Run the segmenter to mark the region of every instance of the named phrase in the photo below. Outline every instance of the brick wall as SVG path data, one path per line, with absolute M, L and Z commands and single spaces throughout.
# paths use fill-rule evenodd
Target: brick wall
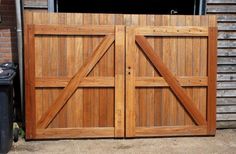
M 5 62 L 14 61 L 12 62 L 17 62 L 17 46 L 16 27 L 16 20 L 15 5 L 15 1 L 13 0 L 0 0 L 0 15 L 1 19 L 0 28 L 0 63 Z

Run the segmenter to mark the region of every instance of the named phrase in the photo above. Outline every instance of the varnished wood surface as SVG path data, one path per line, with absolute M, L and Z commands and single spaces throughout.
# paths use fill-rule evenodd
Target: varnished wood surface
M 128 26 L 139 26 L 143 27 L 147 26 L 147 31 L 142 31 L 147 35 L 147 40 L 154 50 L 160 57 L 167 68 L 176 76 L 179 83 L 184 89 L 189 97 L 193 100 L 194 104 L 206 121 L 207 114 L 207 91 L 209 79 L 207 75 L 207 58 L 208 48 L 207 48 L 209 20 L 211 20 L 211 27 L 216 27 L 214 17 L 208 16 L 173 16 L 102 14 L 69 14 L 27 13 L 25 16 L 25 24 L 31 25 L 35 24 L 37 31 L 35 38 L 35 62 L 27 60 L 25 64 L 34 63 L 35 74 L 33 80 L 28 82 L 28 88 L 26 85 L 26 95 L 30 97 L 30 87 L 34 86 L 35 95 L 27 100 L 26 108 L 27 118 L 27 138 L 55 138 L 66 137 L 66 132 L 72 129 L 75 136 L 79 138 L 81 132 L 81 137 L 125 137 L 139 136 L 137 131 L 141 127 L 146 129 L 156 127 L 164 127 L 168 126 L 168 131 L 163 131 L 162 136 L 168 136 L 168 132 L 173 126 L 173 132 L 178 125 L 178 131 L 175 135 L 183 135 L 187 126 L 191 126 L 193 135 L 198 134 L 206 135 L 205 130 L 196 129 L 196 125 L 171 91 L 167 83 L 144 55 L 138 46 L 135 46 L 135 32 L 127 29 Z M 48 125 L 47 129 L 43 129 L 36 124 L 48 110 L 75 74 L 86 62 L 93 53 L 95 48 L 99 45 L 106 35 L 111 35 L 113 32 L 115 41 L 110 47 L 103 57 L 97 62 L 95 66 L 81 82 L 75 86 L 76 90 L 66 103 L 55 116 Z M 162 37 L 159 35 L 165 35 L 163 31 L 156 31 L 158 26 L 168 26 L 173 27 L 177 25 L 177 28 L 170 30 L 166 36 Z M 113 128 L 108 132 L 98 131 L 97 135 L 91 131 L 92 135 L 90 136 L 87 128 Z M 62 31 L 57 34 L 53 28 L 56 24 Z M 183 26 L 190 26 L 191 33 L 187 32 Z M 50 32 L 47 32 L 43 27 L 48 24 Z M 30 72 L 26 71 L 26 80 L 30 78 Z M 95 27 L 91 32 L 88 27 L 92 25 Z M 135 106 L 135 110 L 130 110 L 130 105 Z M 100 25 L 106 25 L 103 32 Z M 30 57 L 28 50 L 26 48 L 26 56 Z M 26 46 L 28 43 L 28 36 L 26 36 Z M 127 54 L 127 50 L 133 51 Z M 29 65 L 25 66 L 28 71 Z M 120 27 L 115 25 L 126 25 Z M 155 35 L 150 32 L 154 30 Z M 114 27 L 111 31 L 109 27 Z M 64 134 L 60 136 L 58 132 Z M 69 134 L 67 138 L 72 138 Z
M 136 41 L 139 46 L 140 46 L 147 57 L 155 67 L 155 68 L 163 77 L 175 95 L 180 101 L 186 110 L 187 111 L 198 125 L 205 125 L 206 123 L 205 119 L 203 117 L 196 107 L 193 104 L 193 100 L 189 97 L 181 86 L 176 78 L 169 70 L 164 64 L 159 56 L 155 54 L 155 52 L 147 41 L 144 36 L 137 35 L 135 38 Z
M 214 86 L 215 82 L 216 72 L 210 73 L 206 71 L 216 69 L 216 61 L 209 64 L 211 58 L 213 62 L 217 55 L 210 52 L 216 52 L 216 45 L 212 45 L 215 49 L 209 48 L 209 44 L 213 44 L 216 40 L 217 31 L 213 32 L 207 32 L 207 36 L 200 36 L 196 33 L 190 37 L 178 32 L 178 27 L 175 31 L 170 30 L 173 36 L 166 34 L 158 33 L 158 26 L 154 27 L 131 26 L 127 27 L 126 46 L 127 69 L 126 76 L 126 112 L 130 115 L 126 117 L 126 137 L 149 136 L 174 136 L 182 133 L 186 135 L 196 134 L 197 135 L 213 135 L 215 132 L 215 116 L 214 111 L 216 107 L 215 102 L 216 102 L 214 94 L 216 90 Z M 199 16 L 194 17 L 190 16 L 176 18 L 173 16 L 160 16 L 164 20 L 158 24 L 165 22 L 168 28 L 179 23 L 180 25 L 185 26 L 186 30 L 188 26 L 212 26 L 212 30 L 217 28 L 213 27 L 216 25 L 214 17 L 203 18 Z M 201 86 L 189 81 L 189 87 L 183 84 L 179 79 L 184 76 L 187 77 L 193 81 L 201 76 L 208 80 Z M 156 102 L 156 109 L 159 113 L 152 112 L 152 104 Z M 165 31 L 161 25 L 160 32 Z M 211 96 L 206 92 L 212 90 Z M 213 39 L 210 33 L 215 33 Z M 210 79 L 212 86 L 208 87 L 209 83 Z M 175 84 L 183 88 L 176 88 Z M 184 95 L 189 96 L 188 100 Z M 180 21 L 186 21 L 185 24 Z M 154 43 L 158 40 L 158 44 Z M 148 30 L 144 31 L 146 27 Z M 176 89 L 173 89 L 173 85 Z
M 114 36 L 110 35 L 107 35 L 102 41 L 99 45 L 93 52 L 93 54 L 89 57 L 87 61 L 70 80 L 66 87 L 65 87 L 61 93 L 56 99 L 47 111 L 48 112 L 44 113 L 40 119 L 37 124 L 39 128 L 47 128 L 48 126 L 55 117 L 56 115 L 62 108 L 74 93 L 77 89 L 78 86 L 83 79 L 85 77 L 86 77 L 93 68 L 95 65 L 103 56 L 114 41 Z
M 235 41 L 235 34 L 236 26 L 235 28 L 236 20 L 236 9 L 234 9 L 236 6 L 236 1 L 232 0 L 207 0 L 206 14 L 216 15 L 217 20 L 218 24 L 218 36 L 217 45 L 218 43 L 217 49 L 218 53 L 217 62 L 217 74 L 218 72 L 217 79 L 217 109 L 222 110 L 223 107 L 225 111 L 223 115 L 217 110 L 217 128 L 236 128 L 236 121 L 234 118 L 236 114 L 236 110 L 227 110 L 235 107 L 235 104 L 231 102 L 236 102 L 236 86 L 234 82 L 236 73 L 235 66 L 235 51 L 236 46 Z

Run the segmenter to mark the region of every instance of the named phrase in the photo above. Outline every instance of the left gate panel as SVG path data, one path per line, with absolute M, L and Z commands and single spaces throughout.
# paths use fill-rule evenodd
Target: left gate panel
M 26 138 L 30 139 L 63 138 L 124 137 L 124 96 L 123 92 L 124 86 L 124 26 L 104 26 L 100 25 L 96 26 L 89 25 L 83 26 L 75 26 L 69 23 L 60 25 L 58 19 L 57 23 L 48 24 L 40 23 L 35 23 L 27 24 L 25 30 L 25 70 L 26 92 Z

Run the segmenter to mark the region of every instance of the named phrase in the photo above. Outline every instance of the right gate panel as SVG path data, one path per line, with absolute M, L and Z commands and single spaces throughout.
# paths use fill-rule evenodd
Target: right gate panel
M 213 135 L 215 132 L 215 114 L 216 92 L 216 43 L 217 29 L 214 27 L 188 26 L 179 27 L 173 26 L 161 27 L 127 27 L 126 42 L 126 137 L 147 136 L 156 136 L 201 135 Z

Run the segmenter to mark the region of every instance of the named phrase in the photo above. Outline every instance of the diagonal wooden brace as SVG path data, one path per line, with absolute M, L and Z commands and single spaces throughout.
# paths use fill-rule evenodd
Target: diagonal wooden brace
M 38 122 L 37 124 L 37 128 L 47 128 L 48 126 L 55 117 L 57 114 L 63 107 L 74 93 L 84 77 L 86 77 L 96 64 L 103 56 L 112 44 L 114 41 L 114 35 L 107 35 L 98 46 L 94 51 L 92 55 L 87 61 L 81 68 L 71 79 L 68 84 L 63 90 L 52 105 L 49 108 L 42 116 Z
M 135 39 L 137 43 L 141 48 L 144 52 L 144 53 L 149 59 L 162 76 L 166 81 L 169 85 L 171 89 L 176 96 L 189 114 L 193 119 L 197 125 L 206 125 L 206 121 L 203 117 L 201 113 L 199 111 L 195 106 L 193 102 L 190 97 L 189 97 L 181 86 L 178 81 L 175 77 L 164 64 L 162 61 L 162 59 L 155 53 L 153 49 L 145 38 L 144 36 L 138 35 L 135 38 Z

